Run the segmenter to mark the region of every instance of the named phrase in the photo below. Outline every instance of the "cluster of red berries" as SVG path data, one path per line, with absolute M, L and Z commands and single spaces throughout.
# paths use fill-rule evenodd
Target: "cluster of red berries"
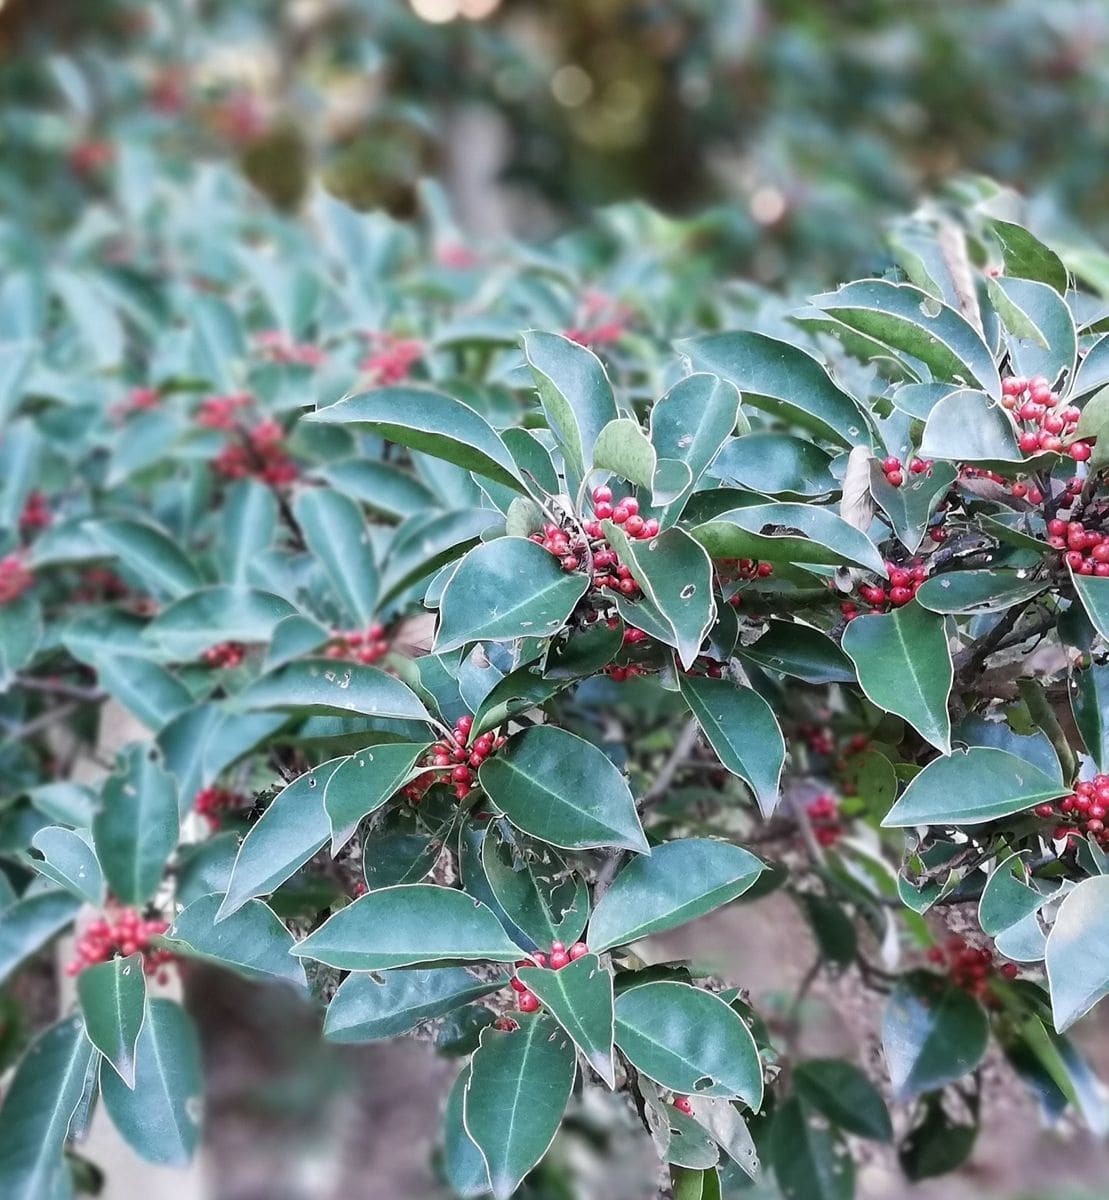
M 1082 412 L 1075 406 L 1059 407 L 1060 396 L 1053 391 L 1047 378 L 1039 375 L 1031 379 L 1012 376 L 1002 380 L 1002 405 L 1027 427 L 1019 434 L 1018 444 L 1023 453 L 1032 454 L 1042 451 L 1065 452 L 1078 462 L 1088 461 L 1093 451 L 1089 441 L 1076 441 L 1064 446 L 1064 438 L 1073 433 Z
M 95 175 L 112 163 L 115 157 L 114 147 L 106 141 L 89 140 L 78 143 L 69 151 L 69 163 L 72 170 L 77 174 L 85 178 Z
M 829 847 L 835 844 L 844 833 L 840 818 L 838 799 L 830 793 L 821 793 L 807 802 L 805 807 L 817 842 L 824 847 Z
M 0 605 L 13 602 L 30 589 L 34 582 L 34 576 L 17 553 L 12 553 L 0 558 Z
M 617 341 L 624 335 L 633 314 L 630 309 L 598 291 L 590 290 L 584 295 L 580 325 L 566 329 L 563 334 L 570 340 L 587 347 L 593 347 L 609 345 Z
M 1044 496 L 1041 490 L 1034 484 L 1022 480 L 1010 481 L 999 473 L 988 469 L 965 465 L 960 468 L 960 475 L 967 479 L 983 478 L 1007 488 L 1012 496 L 1018 499 L 1024 499 L 1034 506 L 1043 503 Z
M 250 407 L 253 403 L 253 397 L 247 392 L 228 395 L 212 396 L 203 400 L 196 414 L 196 423 L 204 428 L 226 431 L 231 431 L 237 428 L 241 411 Z
M 888 589 L 880 584 L 860 583 L 857 588 L 860 598 L 868 604 L 871 610 L 887 611 L 889 607 L 901 607 L 912 600 L 920 586 L 928 577 L 928 567 L 915 559 L 912 563 L 901 566 L 889 561 L 885 563 L 889 584 Z M 844 601 L 840 606 L 842 614 L 849 620 L 860 614 L 859 605 L 853 601 Z
M 990 977 L 996 972 L 1009 979 L 1014 978 L 1018 972 L 1016 964 L 1007 962 L 996 968 L 993 955 L 989 949 L 972 947 L 959 935 L 951 935 L 942 946 L 932 946 L 927 953 L 928 960 L 936 964 L 945 966 L 951 983 L 981 1000 L 988 998 Z
M 559 970 L 588 953 L 588 946 L 583 942 L 576 942 L 568 948 L 559 940 L 552 943 L 549 955 L 537 950 L 533 957 L 534 961 L 522 960 L 516 963 L 516 968 L 536 966 L 555 970 Z M 540 1009 L 540 1000 L 516 975 L 510 980 L 511 988 L 519 994 L 518 1006 L 521 1011 L 531 1013 Z
M 642 540 L 654 537 L 659 533 L 659 525 L 657 520 L 653 518 L 644 519 L 639 513 L 639 503 L 635 497 L 626 497 L 613 503 L 613 495 L 610 487 L 602 486 L 594 489 L 592 493 L 595 521 L 586 525 L 586 532 L 593 538 L 603 537 L 603 531 L 598 522 L 608 519 L 622 527 L 624 533 L 634 539 Z
M 615 682 L 621 682 L 648 673 L 647 669 L 635 664 L 619 665 L 612 663 L 604 669 Z M 622 646 L 627 648 L 650 641 L 649 635 L 643 630 L 630 626 L 625 626 L 622 638 Z M 607 621 L 610 628 L 615 629 L 619 624 L 618 618 L 612 617 Z
M 280 423 L 268 417 L 244 432 L 243 440 L 227 444 L 213 462 L 213 468 L 227 479 L 254 477 L 272 486 L 290 483 L 298 477 L 298 467 L 285 451 L 283 443 L 285 432 Z
M 426 791 L 436 783 L 453 783 L 456 800 L 460 801 L 467 798 L 475 785 L 475 773 L 485 759 L 504 744 L 505 738 L 489 732 L 481 734 L 471 745 L 467 745 L 473 724 L 473 716 L 466 715 L 456 719 L 452 738 L 439 740 L 430 749 L 422 765 L 432 768 L 419 776 L 403 789 L 403 795 L 413 803 L 419 803 Z
M 370 345 L 370 350 L 360 363 L 360 369 L 368 374 L 372 383 L 381 386 L 395 385 L 407 379 L 416 363 L 423 357 L 424 347 L 419 341 L 385 333 L 370 333 L 365 335 Z
M 123 579 L 109 568 L 97 567 L 90 567 L 83 570 L 79 578 L 79 582 L 73 593 L 74 602 L 91 603 L 122 599 L 130 595 L 130 589 Z
M 165 982 L 167 977 L 164 967 L 175 958 L 169 951 L 150 946 L 151 939 L 166 932 L 168 923 L 159 919 L 144 919 L 136 909 L 120 908 L 92 921 L 76 942 L 76 958 L 67 966 L 67 973 L 73 977 L 87 967 L 110 960 L 116 956 L 127 957 L 136 953 L 143 954 L 143 971 L 149 975 L 157 974 L 158 982 Z
M 1109 577 L 1109 534 L 1089 529 L 1080 521 L 1066 521 L 1061 518 L 1054 518 L 1047 523 L 1049 544 L 1055 549 L 1064 551 L 1063 559 L 1067 566 L 1077 574 Z
M 797 730 L 797 735 L 804 742 L 811 753 L 821 755 L 832 755 L 835 751 L 835 742 L 831 730 L 826 727 L 813 724 L 801 724 Z
M 1038 805 L 1034 808 L 1035 815 L 1044 819 L 1067 822 L 1054 831 L 1054 838 L 1059 839 L 1090 835 L 1102 845 L 1109 844 L 1109 830 L 1106 826 L 1106 815 L 1109 811 L 1109 774 L 1097 774 L 1092 780 L 1076 782 L 1073 792 L 1053 803 L 1049 802 Z
M 435 260 L 441 266 L 455 270 L 466 270 L 477 266 L 480 261 L 479 256 L 461 242 L 443 242 L 435 248 Z
M 109 415 L 118 420 L 124 419 L 133 413 L 152 410 L 158 407 L 161 401 L 161 393 L 158 388 L 146 386 L 136 386 L 129 390 L 126 400 L 112 406 Z
M 286 365 L 301 365 L 318 368 L 325 360 L 324 350 L 312 343 L 298 343 L 282 330 L 275 329 L 260 332 L 255 337 L 255 344 L 273 362 Z
M 202 789 L 196 794 L 193 807 L 195 811 L 205 819 L 210 828 L 214 830 L 219 827 L 223 814 L 244 806 L 245 799 L 243 795 L 232 790 L 215 785 L 211 785 Z
M 52 514 L 46 498 L 42 492 L 36 490 L 31 492 L 28 496 L 19 520 L 20 529 L 25 535 L 48 527 L 52 521 Z
M 390 648 L 384 625 L 374 623 L 364 631 L 354 630 L 336 630 L 323 652 L 325 657 L 336 659 L 349 659 L 367 665 L 377 662 L 388 654 Z
M 216 644 L 204 651 L 201 656 L 203 663 L 211 669 L 233 669 L 241 665 L 246 655 L 246 646 L 240 642 L 227 641 Z
M 184 108 L 188 97 L 188 77 L 184 68 L 175 64 L 160 69 L 150 84 L 147 94 L 152 108 L 163 115 L 176 115 Z

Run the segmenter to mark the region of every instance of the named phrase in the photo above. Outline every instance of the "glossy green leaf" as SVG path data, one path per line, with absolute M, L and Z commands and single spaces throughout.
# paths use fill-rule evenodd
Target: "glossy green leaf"
M 1039 961 L 1044 958 L 1046 935 L 1036 915 L 1050 898 L 1050 893 L 1042 893 L 1031 886 L 1028 867 L 1021 852 L 1011 855 L 999 864 L 989 877 L 979 901 L 978 918 L 983 931 L 995 939 L 997 952 L 1016 961 Z
M 94 523 L 91 530 L 95 539 L 112 557 L 118 557 L 125 566 L 143 581 L 143 585 L 156 594 L 176 599 L 202 586 L 202 579 L 195 565 L 168 535 L 154 525 L 128 519 L 111 519 Z
M 221 905 L 215 919 L 217 923 L 239 910 L 247 901 L 274 891 L 327 844 L 331 829 L 325 810 L 325 795 L 328 784 L 343 759 L 326 762 L 295 779 L 276 795 L 258 821 L 251 826 L 238 851 Z
M 1070 679 L 1070 703 L 1075 722 L 1085 745 L 1099 771 L 1104 772 L 1109 764 L 1109 665 L 1094 663 L 1085 668 L 1072 668 Z
M 954 465 L 944 462 L 935 462 L 928 471 L 915 474 L 907 473 L 902 484 L 897 488 L 889 483 L 879 461 L 875 459 L 870 463 L 870 492 L 904 546 L 912 553 L 916 553 L 922 542 L 931 517 L 959 473 Z
M 362 818 L 375 811 L 396 794 L 411 774 L 416 763 L 428 748 L 429 743 L 384 743 L 368 747 L 340 761 L 326 780 L 321 780 L 322 804 L 325 822 L 330 832 L 332 857 L 350 840 Z
M 687 358 L 695 369 L 711 372 L 734 384 L 747 404 L 763 409 L 847 447 L 865 443 L 868 437 L 867 424 L 853 397 L 834 383 L 822 365 L 807 352 L 788 343 L 755 332 L 728 332 L 703 335 L 677 342 L 676 349 Z
M 936 613 L 971 613 L 975 614 L 1006 610 L 1038 594 L 1050 585 L 1050 580 L 1028 578 L 1025 572 L 983 569 L 944 572 L 930 578 L 920 585 L 915 596 L 920 605 Z
M 535 726 L 512 737 L 498 753 L 482 762 L 478 776 L 481 786 L 514 826 L 558 848 L 581 849 L 609 846 L 649 853 L 631 792 L 622 774 L 598 748 L 565 730 L 549 726 Z
M 160 756 L 154 746 L 134 744 L 121 754 L 116 770 L 105 782 L 101 792 L 100 809 L 93 818 L 92 832 L 97 855 L 108 883 L 115 897 L 126 904 L 141 905 L 151 897 L 161 882 L 165 864 L 177 846 L 179 827 L 177 791 L 173 777 L 163 767 Z
M 199 1040 L 191 1018 L 180 1005 L 165 999 L 151 999 L 136 1047 L 134 1088 L 129 1088 L 116 1073 L 101 1071 L 100 1082 L 104 1105 L 114 1125 L 133 1151 L 147 1162 L 184 1167 L 190 1162 L 198 1144 L 203 1093 Z
M 44 946 L 74 918 L 82 902 L 66 891 L 40 891 L 0 910 L 0 984 L 4 983 L 24 960 Z
M 489 1028 L 482 1031 L 480 1045 L 473 1057 L 464 1095 L 464 1127 L 485 1161 L 496 1200 L 507 1200 L 534 1166 L 544 1157 L 557 1131 L 577 1073 L 573 1043 L 548 1016 L 520 1014 L 518 1030 L 508 1033 Z
M 1025 456 L 1019 448 L 1014 423 L 1005 410 L 991 397 L 980 391 L 961 389 L 949 393 L 935 404 L 928 417 L 918 452 L 922 457 L 959 463 L 997 464 L 1024 462 Z
M 228 712 L 218 704 L 203 704 L 183 712 L 160 732 L 157 739 L 165 757 L 165 764 L 178 781 L 180 808 L 187 813 L 198 790 L 214 781 L 222 771 L 254 749 L 285 722 L 281 714 Z
M 433 493 L 419 481 L 392 464 L 372 461 L 364 458 L 350 458 L 327 464 L 319 469 L 318 476 L 331 487 L 368 508 L 378 515 L 394 521 L 400 520 L 437 507 Z
M 563 570 L 558 560 L 541 546 L 526 538 L 504 537 L 475 547 L 462 560 L 443 593 L 436 650 L 440 654 L 471 642 L 509 640 L 524 637 L 550 637 L 561 629 L 589 585 L 584 572 Z
M 892 1141 L 893 1131 L 887 1106 L 880 1092 L 859 1068 L 843 1059 L 808 1059 L 797 1066 L 794 1076 L 794 1088 L 802 1098 L 844 1131 L 861 1137 L 887 1142 Z
M 37 831 L 31 839 L 31 847 L 42 855 L 42 859 L 30 858 L 29 862 L 40 874 L 60 885 L 79 899 L 98 906 L 104 898 L 104 879 L 87 831 L 72 830 L 62 826 L 47 826 Z
M 1106 334 L 1093 344 L 1080 361 L 1070 391 L 1069 401 L 1073 403 L 1098 391 L 1109 384 L 1109 334 Z M 1091 402 L 1083 407 L 1077 430 L 1080 437 L 1091 431 L 1082 426 Z
M 254 980 L 282 979 L 302 987 L 307 985 L 303 965 L 289 955 L 294 945 L 293 936 L 269 907 L 260 900 L 252 899 L 217 923 L 216 919 L 223 897 L 217 893 L 194 900 L 178 914 L 163 940 L 176 953 L 210 962 Z
M 159 664 L 140 657 L 109 652 L 80 655 L 82 659 L 96 671 L 98 685 L 150 730 L 156 733 L 193 704 L 193 696 L 178 677 Z
M 482 475 L 513 489 L 524 490 L 513 458 L 492 428 L 481 415 L 462 402 L 437 391 L 411 387 L 385 387 L 346 398 L 306 415 L 302 420 L 368 429 L 391 441 Z
M 611 1088 L 615 1087 L 615 1070 L 613 1056 L 614 1017 L 612 972 L 602 967 L 596 954 L 590 953 L 582 956 L 558 970 L 534 967 L 521 968 L 517 974 L 571 1038 L 592 1067 Z
M 829 470 L 833 457 L 812 442 L 792 435 L 757 431 L 728 441 L 712 464 L 711 474 L 727 482 L 771 496 L 812 497 L 823 495 L 839 490 L 839 482 Z
M 862 690 L 870 701 L 886 711 L 902 716 L 928 741 L 945 754 L 951 750 L 951 723 L 947 705 L 954 675 L 944 618 L 912 602 L 887 614 L 861 615 L 848 624 L 842 639 L 843 650 L 854 662 Z
M 986 1052 L 989 1030 L 987 1017 L 980 1004 L 967 993 L 930 972 L 916 971 L 901 977 L 888 1000 L 882 1020 L 882 1044 L 896 1100 L 904 1100 L 923 1092 L 936 1090 L 959 1079 L 976 1067 Z
M 521 949 L 507 938 L 493 912 L 461 891 L 427 883 L 386 888 L 366 894 L 332 916 L 322 926 L 292 948 L 293 955 L 313 959 L 345 970 L 372 971 L 434 962 L 487 960 L 510 963 L 521 957 Z
M 694 528 L 691 533 L 708 551 L 713 558 L 752 558 L 776 562 L 860 566 L 885 576 L 884 560 L 869 538 L 828 509 L 784 502 L 758 505 L 726 511 Z
M 488 1195 L 490 1188 L 489 1175 L 483 1156 L 466 1131 L 464 1123 L 464 1105 L 465 1091 L 469 1078 L 469 1062 L 455 1079 L 448 1096 L 443 1119 L 443 1169 L 448 1184 L 460 1200 L 473 1200 L 477 1197 Z
M 707 913 L 740 896 L 754 884 L 765 867 L 753 854 L 731 843 L 704 838 L 692 838 L 673 841 L 654 848 L 651 856 L 633 859 L 620 872 L 597 905 L 589 924 L 588 942 L 592 950 L 599 953 L 678 926 Z
M 731 1100 L 699 1096 L 689 1096 L 689 1100 L 696 1122 L 720 1148 L 731 1159 L 752 1179 L 758 1179 L 760 1168 L 757 1149 L 744 1119 Z
M 850 1150 L 841 1134 L 817 1113 L 799 1094 L 788 1099 L 774 1114 L 770 1150 L 776 1178 L 784 1200 L 852 1200 L 855 1194 L 855 1169 Z
M 990 224 L 1001 245 L 1006 275 L 1033 280 L 1049 285 L 1063 297 L 1068 288 L 1068 273 L 1059 256 L 1026 229 L 1018 224 L 994 218 Z
M 1109 640 L 1109 579 L 1099 577 L 1076 574 L 1072 572 L 1071 578 L 1081 604 L 1098 634 L 1104 639 Z
M 498 905 L 508 914 L 513 925 L 530 939 L 539 948 L 547 948 L 556 940 L 570 946 L 579 939 L 589 918 L 589 893 L 583 879 L 569 869 L 562 858 L 547 847 L 536 847 L 533 852 L 515 848 L 506 841 L 502 841 L 491 831 L 482 842 L 482 867 L 491 892 Z
M 785 743 L 776 716 L 765 700 L 753 689 L 740 686 L 730 680 L 684 675 L 678 679 L 681 693 L 722 763 L 728 770 L 748 783 L 755 795 L 764 818 L 769 817 L 778 803 L 780 778 L 785 758 Z
M 1097 1002 L 1109 992 L 1109 875 L 1099 875 L 1082 880 L 1062 901 L 1047 940 L 1045 961 L 1050 989 L 1054 1027 L 1060 1034 L 1092 1009 Z
M 753 663 L 766 670 L 777 672 L 815 684 L 855 681 L 856 675 L 851 661 L 833 640 L 816 628 L 795 622 L 771 619 L 765 632 L 756 641 L 735 646 L 735 652 L 741 659 Z
M 473 738 L 505 724 L 513 717 L 543 705 L 572 681 L 567 677 L 550 678 L 550 666 L 558 659 L 553 655 L 548 661 L 547 674 L 542 673 L 530 664 L 506 675 L 483 697 L 475 715 L 471 736 Z M 576 631 L 574 641 L 582 635 Z M 604 663 L 612 660 L 611 653 Z
M 715 994 L 682 983 L 663 981 L 642 984 L 622 992 L 616 999 L 616 1043 L 637 1069 L 660 1085 L 681 1094 L 742 1099 L 755 1111 L 761 1106 L 763 1087 L 761 1063 L 753 1037 L 739 1015 Z
M 957 749 L 949 756 L 935 759 L 915 776 L 882 823 L 886 827 L 910 827 L 916 825 L 974 825 L 1008 816 L 1065 794 L 1066 787 L 1017 755 L 995 748 L 973 747 L 965 751 Z
M 220 558 L 221 574 L 232 584 L 241 586 L 248 583 L 252 561 L 272 546 L 275 528 L 278 524 L 278 507 L 272 489 L 255 480 L 245 479 L 237 482 L 229 489 L 224 504 L 221 534 L 221 551 Z
M 379 977 L 368 974 L 350 974 L 328 1004 L 323 1033 L 328 1040 L 339 1043 L 362 1043 L 388 1039 L 409 1031 L 424 1021 L 436 1018 L 504 987 L 508 979 L 502 973 L 483 980 L 460 968 L 449 967 L 429 970 L 406 970 L 384 971 Z
M 353 714 L 402 720 L 428 721 L 429 714 L 415 694 L 401 681 L 377 668 L 326 658 L 295 661 L 263 676 L 241 692 L 234 703 L 242 710 L 278 709 L 321 714 Z
M 322 566 L 328 581 L 346 616 L 362 628 L 370 627 L 375 617 L 379 590 L 379 576 L 366 522 L 358 505 L 341 493 L 322 488 L 305 491 L 297 499 L 293 510 L 310 549 Z
M 17 672 L 28 665 L 32 660 L 43 637 L 43 623 L 40 605 L 31 596 L 25 595 L 0 606 L 0 696 L 16 681 Z
M 993 282 L 1012 305 L 1025 315 L 1033 329 L 1008 333 L 1006 341 L 1015 372 L 1030 378 L 1041 374 L 1054 384 L 1064 372 L 1073 376 L 1077 355 L 1077 339 L 1073 317 L 1062 296 L 1050 284 L 1012 277 L 1000 277 Z M 1035 330 L 1040 336 L 1031 336 Z
M 136 953 L 125 958 L 118 957 L 83 968 L 77 979 L 77 989 L 88 1038 L 113 1068 L 127 1087 L 134 1087 L 136 1046 L 146 1016 L 146 978 L 143 968 L 143 955 Z
M 277 623 L 296 612 L 291 604 L 281 597 L 257 589 L 220 585 L 192 592 L 165 609 L 147 625 L 143 637 L 166 654 L 183 661 L 195 660 L 205 650 L 221 641 L 235 641 L 250 644 L 269 642 Z
M 852 282 L 834 292 L 813 298 L 812 303 L 841 322 L 890 348 L 928 366 L 935 378 L 981 387 L 996 400 L 1000 400 L 1000 378 L 990 350 L 974 327 L 959 313 L 914 286 L 875 279 Z

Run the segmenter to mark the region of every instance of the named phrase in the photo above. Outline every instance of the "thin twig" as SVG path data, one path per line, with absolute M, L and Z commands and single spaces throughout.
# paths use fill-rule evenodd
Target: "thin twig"
M 638 808 L 641 814 L 664 799 L 678 772 L 695 747 L 700 733 L 700 728 L 696 719 L 691 717 L 687 722 L 656 777 L 654 782 L 638 803 Z

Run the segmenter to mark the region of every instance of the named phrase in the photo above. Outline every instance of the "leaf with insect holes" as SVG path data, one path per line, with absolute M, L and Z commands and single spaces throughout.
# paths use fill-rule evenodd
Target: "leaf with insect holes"
M 524 967 L 517 972 L 520 982 L 526 985 L 571 1038 L 593 1068 L 611 1088 L 615 1088 L 615 1070 L 613 1056 L 614 1018 L 612 973 L 602 966 L 596 954 L 585 954 L 559 969 Z

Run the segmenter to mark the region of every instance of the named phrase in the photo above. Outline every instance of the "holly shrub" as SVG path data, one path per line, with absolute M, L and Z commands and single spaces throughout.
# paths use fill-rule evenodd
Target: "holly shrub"
M 911 1180 L 958 1167 L 973 1150 L 986 1054 L 1004 1055 L 1054 1122 L 1071 1112 L 1100 1134 L 1108 1122 L 1096 1081 L 1065 1032 L 1109 990 L 1109 506 L 1099 434 L 1109 415 L 1109 290 L 1097 252 L 1050 249 L 1013 221 L 1013 198 L 980 182 L 955 214 L 922 213 L 897 230 L 886 275 L 788 301 L 724 283 L 690 285 L 696 228 L 632 207 L 610 211 L 597 231 L 542 247 L 465 245 L 428 192 L 420 226 L 354 211 L 320 192 L 303 219 L 274 216 L 233 173 L 210 165 L 174 177 L 110 170 L 83 219 L 47 239 L 5 226 L 0 294 L 0 666 L 1 772 L 0 975 L 16 984 L 5 1001 L 4 1054 L 16 1049 L 19 987 L 51 941 L 72 930 L 64 1017 L 29 1042 L 0 1109 L 0 1194 L 55 1200 L 82 1180 L 79 1144 L 97 1103 L 141 1158 L 183 1165 L 199 1143 L 203 1089 L 196 1030 L 174 987 L 197 960 L 304 993 L 333 1043 L 369 1042 L 415 1032 L 460 1062 L 445 1109 L 439 1168 L 458 1196 L 513 1196 L 568 1121 L 608 1105 L 653 1148 L 676 1197 L 738 1194 L 757 1176 L 789 1198 L 850 1198 L 859 1139 L 893 1142 Z M 731 903 L 756 905 L 775 890 L 793 899 L 820 953 L 786 1010 L 755 1012 L 744 989 L 645 941 Z M 807 989 L 834 978 L 882 1001 L 880 1068 L 796 1053 Z M 120 726 L 131 732 L 96 787 L 80 769 Z

